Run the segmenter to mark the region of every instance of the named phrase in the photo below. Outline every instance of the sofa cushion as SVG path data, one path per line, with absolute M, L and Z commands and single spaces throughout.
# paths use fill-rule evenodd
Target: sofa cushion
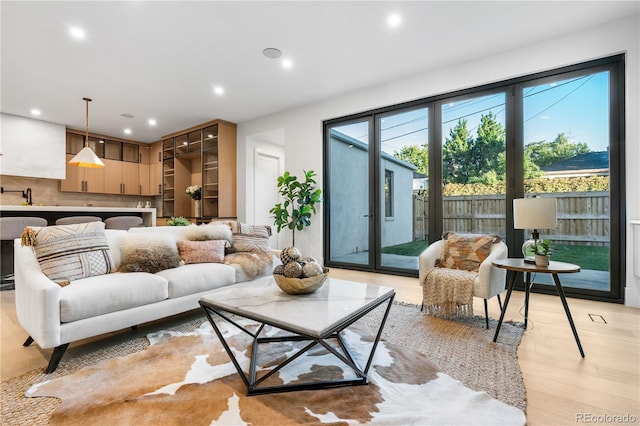
M 114 268 L 114 262 L 110 252 L 109 244 L 105 234 L 103 222 L 91 222 L 79 224 L 39 227 L 29 227 L 25 229 L 22 240 L 24 245 L 32 245 L 42 271 L 47 277 L 53 281 L 75 280 L 110 273 Z
M 122 272 L 145 272 L 154 273 L 165 269 L 174 268 L 178 266 L 180 262 L 180 257 L 178 252 L 176 236 L 166 233 L 134 233 L 126 236 L 122 242 L 122 263 L 117 271 Z
M 70 322 L 82 319 L 153 303 L 168 299 L 168 285 L 167 280 L 160 276 L 147 273 L 137 272 L 139 273 L 115 273 L 76 280 L 61 289 L 60 312 L 61 322 Z
M 201 263 L 195 264 L 183 265 L 177 268 L 160 271 L 156 275 L 168 280 L 168 294 L 169 298 L 174 298 L 209 290 L 235 283 L 236 279 L 235 269 L 228 265 L 216 263 Z
M 225 240 L 191 241 L 182 240 L 177 243 L 181 259 L 183 260 L 185 264 L 206 263 L 224 263 L 225 246 L 229 243 Z

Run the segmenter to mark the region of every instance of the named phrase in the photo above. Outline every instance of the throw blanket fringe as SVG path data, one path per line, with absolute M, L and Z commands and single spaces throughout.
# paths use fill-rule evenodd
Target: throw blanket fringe
M 468 316 L 473 316 L 473 282 L 478 273 L 464 270 L 441 268 L 436 267 L 428 270 L 423 283 L 423 302 L 426 313 L 439 317 Z
M 36 246 L 37 242 L 36 235 L 35 231 L 30 227 L 25 227 L 25 228 L 21 236 L 21 242 L 22 246 Z

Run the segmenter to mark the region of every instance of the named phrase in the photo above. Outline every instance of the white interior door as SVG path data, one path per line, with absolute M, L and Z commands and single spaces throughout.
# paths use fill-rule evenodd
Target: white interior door
M 256 148 L 254 151 L 254 212 L 253 224 L 268 224 L 273 226 L 273 215 L 268 211 L 279 202 L 279 196 L 277 188 L 277 179 L 282 173 L 282 159 L 280 154 L 269 152 Z M 274 226 L 270 244 L 274 247 L 279 247 L 278 242 L 278 235 Z

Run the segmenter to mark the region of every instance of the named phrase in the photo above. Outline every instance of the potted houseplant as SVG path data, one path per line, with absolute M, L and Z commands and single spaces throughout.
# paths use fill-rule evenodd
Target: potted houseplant
M 183 217 L 179 216 L 180 217 L 171 217 L 166 223 L 167 226 L 186 226 L 190 225 L 190 224 L 189 220 Z
M 537 240 L 535 247 L 535 264 L 538 266 L 549 266 L 549 257 L 551 254 L 552 249 L 551 244 L 549 240 Z
M 316 188 L 315 171 L 304 171 L 304 180 L 300 180 L 286 171 L 282 176 L 278 177 L 277 185 L 279 194 L 283 197 L 283 202 L 276 204 L 269 212 L 274 214 L 274 223 L 277 227 L 278 233 L 284 228 L 292 229 L 292 246 L 295 246 L 295 230 L 301 231 L 307 226 L 311 226 L 311 216 L 316 213 L 315 204 L 322 202 L 322 190 Z

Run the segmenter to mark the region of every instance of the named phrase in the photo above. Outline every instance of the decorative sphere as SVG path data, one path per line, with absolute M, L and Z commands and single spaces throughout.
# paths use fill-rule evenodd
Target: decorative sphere
M 303 267 L 303 276 L 306 277 L 311 277 L 315 276 L 320 275 L 323 273 L 323 269 L 321 265 L 316 262 L 307 262 Z
M 298 278 L 302 276 L 302 266 L 298 263 L 294 261 L 287 263 L 284 267 L 284 274 L 286 277 L 293 278 Z
M 278 275 L 284 275 L 284 265 L 280 264 L 275 267 L 273 271 L 273 274 Z
M 314 262 L 318 263 L 316 258 L 308 256 L 306 257 L 304 257 L 305 262 Z
M 287 247 L 282 250 L 280 256 L 282 263 L 286 265 L 287 264 L 292 261 L 295 261 L 299 259 L 301 255 L 297 248 L 293 247 Z

